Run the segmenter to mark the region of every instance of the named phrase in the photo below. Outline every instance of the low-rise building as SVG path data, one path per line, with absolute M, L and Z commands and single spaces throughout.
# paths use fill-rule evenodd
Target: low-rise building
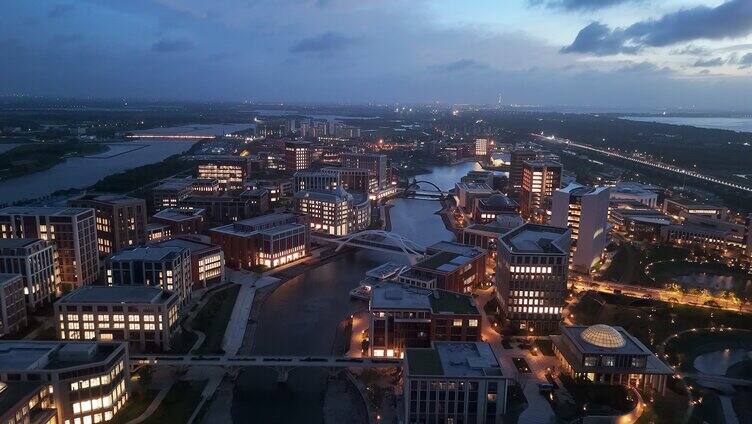
M 221 189 L 226 190 L 234 190 L 242 188 L 244 180 L 249 177 L 251 170 L 250 160 L 246 157 L 227 155 L 210 155 L 197 158 L 196 172 L 199 179 L 212 179 L 217 180 Z
M 224 253 L 227 266 L 239 269 L 243 268 L 248 269 L 258 266 L 273 268 L 295 261 L 304 257 L 308 254 L 310 234 L 310 229 L 307 215 L 287 213 L 279 213 L 266 215 L 211 229 L 210 233 L 213 243 L 221 246 Z
M 19 382 L 0 383 L 0 422 L 4 423 L 33 424 L 57 424 L 55 406 L 52 394 L 52 386 L 45 383 L 30 381 L 26 382 Z
M 675 198 L 673 199 L 665 199 L 663 205 L 663 212 L 668 215 L 673 219 L 681 222 L 688 216 L 692 215 L 726 221 L 728 213 L 728 208 L 722 206 L 703 204 L 698 204 L 693 202 L 689 202 L 682 199 Z
M 20 238 L 18 239 L 0 239 L 0 273 L 20 274 L 23 281 L 23 291 L 28 309 L 33 311 L 52 300 L 56 293 L 56 283 L 58 279 L 55 268 L 54 244 L 38 238 Z
M 430 347 L 431 341 L 481 341 L 481 316 L 472 296 L 441 290 L 433 290 L 417 288 L 394 282 L 386 282 L 372 287 L 369 305 L 370 329 L 369 351 L 371 356 L 380 357 L 402 357 L 406 348 L 421 347 Z
M 422 288 L 448 290 L 457 293 L 469 293 L 475 285 L 482 283 L 485 277 L 485 270 L 486 252 L 480 248 L 451 242 L 441 242 L 427 248 L 427 258 L 418 262 L 399 276 L 399 282 L 413 286 Z
M 170 228 L 170 234 L 174 236 L 179 235 L 199 233 L 203 227 L 204 218 L 206 211 L 200 208 L 188 209 L 170 208 L 166 208 L 154 214 L 151 219 L 152 222 L 165 225 Z
M 218 224 L 236 221 L 253 217 L 266 213 L 270 208 L 270 198 L 268 190 L 264 189 L 251 189 L 251 190 L 228 192 L 215 195 L 190 195 L 178 203 L 179 208 L 191 210 L 201 209 L 205 211 L 205 218 L 207 222 L 214 224 Z
M 156 287 L 138 286 L 88 286 L 72 291 L 54 303 L 55 320 L 62 340 L 75 340 L 122 341 L 127 342 L 130 351 L 141 352 L 152 352 L 169 351 L 171 347 L 170 341 L 174 333 L 180 329 L 177 324 L 180 305 L 177 294 L 173 292 L 168 292 Z
M 520 215 L 516 214 L 507 214 L 497 215 L 496 219 L 490 222 L 483 224 L 474 224 L 462 229 L 462 235 L 461 239 L 463 244 L 482 248 L 493 254 L 497 247 L 497 242 L 499 237 L 524 223 Z
M 142 244 L 146 241 L 145 229 L 147 224 L 146 203 L 144 199 L 116 194 L 86 194 L 69 200 L 68 206 L 82 208 L 91 208 L 95 210 L 96 215 L 97 243 L 100 257 L 104 257 L 125 248 Z
M 496 220 L 498 216 L 509 215 L 519 216 L 519 206 L 512 200 L 503 194 L 498 193 L 487 197 L 475 198 L 472 212 L 473 222 L 479 224 L 485 224 Z
M 551 339 L 555 355 L 561 363 L 564 372 L 574 378 L 582 378 L 597 383 L 631 386 L 646 393 L 665 395 L 667 381 L 675 373 L 651 351 L 636 338 L 620 327 L 598 324 L 591 326 L 561 326 L 559 335 L 552 335 Z
M 188 305 L 193 287 L 190 250 L 184 247 L 150 247 L 146 246 L 123 251 L 109 258 L 106 263 L 106 273 L 108 285 L 155 286 L 167 291 L 177 292 L 181 307 Z
M 180 202 L 193 193 L 194 178 L 170 178 L 161 181 L 157 186 L 152 189 L 152 194 L 154 209 L 159 210 L 166 208 L 176 208 Z
M 371 221 L 371 204 L 368 196 L 361 193 L 349 193 L 340 187 L 334 190 L 323 191 L 311 190 L 302 190 L 295 193 L 295 211 L 308 215 L 311 229 L 314 232 L 339 236 L 345 235 L 368 228 Z
M 458 206 L 470 212 L 474 204 L 475 199 L 489 197 L 497 193 L 496 191 L 486 184 L 469 182 L 468 183 L 460 182 L 455 185 L 456 194 L 458 201 Z
M 18 331 L 26 327 L 28 322 L 23 289 L 23 281 L 21 275 L 17 274 L 0 274 L 0 335 L 7 335 Z
M 404 364 L 404 382 L 403 386 L 406 424 L 430 423 L 499 424 L 504 422 L 509 378 L 504 376 L 498 361 L 490 345 L 482 342 L 434 342 L 432 348 L 419 348 L 407 349 Z
M 658 208 L 658 191 L 656 187 L 635 182 L 620 182 L 610 189 L 610 199 L 615 200 L 635 200 L 651 208 Z
M 52 399 L 52 405 L 48 403 L 44 409 L 54 407 L 55 423 L 70 424 L 99 423 L 112 420 L 123 407 L 128 399 L 130 374 L 127 345 L 123 343 L 51 341 L 0 341 L 0 381 L 7 384 L 22 383 L 39 384 L 40 399 L 49 399 L 41 392 L 45 388 Z M 49 420 L 41 422 L 49 424 Z
M 191 258 L 192 278 L 195 289 L 205 288 L 209 285 L 224 281 L 224 268 L 225 264 L 224 255 L 221 246 L 203 241 L 197 237 L 185 236 L 179 236 L 160 241 L 152 244 L 155 247 L 168 247 L 187 248 L 190 252 Z
M 744 252 L 746 244 L 745 239 L 745 225 L 723 220 L 693 214 L 685 216 L 681 224 L 673 224 L 662 226 L 660 230 L 660 240 L 675 245 L 698 248 L 708 251 L 713 251 L 723 256 L 734 258 L 738 257 Z

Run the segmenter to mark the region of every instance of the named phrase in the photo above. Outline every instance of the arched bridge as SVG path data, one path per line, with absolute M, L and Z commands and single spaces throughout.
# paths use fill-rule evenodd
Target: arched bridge
M 442 199 L 446 198 L 449 194 L 449 193 L 443 190 L 434 183 L 429 181 L 419 180 L 414 180 L 408 184 L 408 185 L 403 191 L 403 196 L 406 197 L 418 196 Z M 421 188 L 421 184 L 425 184 L 434 188 L 436 190 L 424 190 Z
M 333 238 L 318 236 L 312 236 L 313 240 L 319 242 L 337 244 L 336 252 L 347 246 L 359 247 L 372 250 L 383 251 L 389 253 L 401 253 L 408 257 L 411 264 L 414 264 L 425 255 L 426 248 L 414 242 L 399 234 L 393 232 L 381 230 L 365 230 L 337 238 Z
M 231 356 L 227 355 L 179 355 L 157 354 L 153 355 L 131 355 L 131 365 L 163 366 L 216 366 L 237 369 L 247 367 L 266 367 L 273 368 L 278 374 L 278 383 L 286 382 L 290 371 L 295 368 L 306 367 L 320 367 L 338 369 L 357 367 L 402 367 L 402 360 L 397 358 L 359 358 L 328 356 L 300 356 L 270 355 L 266 356 L 248 355 Z

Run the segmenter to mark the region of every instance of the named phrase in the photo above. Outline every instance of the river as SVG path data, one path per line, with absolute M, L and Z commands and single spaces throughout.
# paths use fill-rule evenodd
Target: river
M 740 132 L 752 132 L 752 118 L 711 117 L 675 117 L 653 116 L 624 116 L 620 119 L 644 122 L 650 122 L 674 125 L 686 125 L 701 128 L 729 130 Z
M 82 188 L 92 185 L 106 176 L 144 165 L 158 162 L 172 155 L 187 151 L 196 141 L 140 141 L 112 143 L 109 151 L 87 157 L 73 157 L 46 170 L 0 182 L 0 203 L 10 203 L 25 199 L 32 199 L 47 196 L 56 191 L 73 188 Z
M 331 354 L 337 325 L 352 313 L 363 310 L 368 307 L 364 302 L 351 301 L 349 291 L 363 279 L 366 271 L 386 261 L 405 262 L 402 256 L 362 250 L 348 254 L 334 261 L 307 272 L 302 279 L 286 283 L 275 291 L 263 304 L 256 333 L 254 354 L 321 355 Z M 323 423 L 322 405 L 328 376 L 327 370 L 312 368 L 293 370 L 286 385 L 277 385 L 275 370 L 252 366 L 241 372 L 236 382 L 232 409 L 233 423 Z M 390 211 L 393 231 L 399 233 L 424 246 L 453 238 L 453 234 L 446 229 L 440 216 L 434 213 L 442 209 L 438 201 L 410 199 L 393 199 Z M 477 170 L 481 167 L 475 162 L 449 166 L 433 167 L 431 174 L 419 175 L 417 179 L 432 182 L 444 190 L 452 188 L 456 182 L 470 170 Z

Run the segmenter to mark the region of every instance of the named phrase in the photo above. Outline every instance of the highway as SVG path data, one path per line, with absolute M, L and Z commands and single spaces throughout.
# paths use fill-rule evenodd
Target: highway
M 554 142 L 604 155 L 610 157 L 616 158 L 667 171 L 713 183 L 726 187 L 752 193 L 752 188 L 711 176 L 706 175 L 699 172 L 690 170 L 676 166 L 663 163 L 653 159 L 645 159 L 591 146 L 586 144 L 577 143 L 570 140 L 557 138 L 553 136 L 545 136 L 538 134 L 531 134 L 544 142 Z

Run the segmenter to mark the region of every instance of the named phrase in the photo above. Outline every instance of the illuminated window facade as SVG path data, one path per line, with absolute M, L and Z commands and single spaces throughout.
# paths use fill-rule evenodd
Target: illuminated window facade
M 250 173 L 250 163 L 247 157 L 233 156 L 208 156 L 199 159 L 196 168 L 198 178 L 202 179 L 217 180 L 221 190 L 233 190 L 243 188 L 243 183 Z
M 21 276 L 17 274 L 0 274 L 0 334 L 5 335 L 16 332 L 26 327 L 28 321 L 24 296 L 24 284 Z
M 105 257 L 127 247 L 143 244 L 146 240 L 145 228 L 147 220 L 145 200 L 122 195 L 95 194 L 81 196 L 69 201 L 69 206 L 85 208 L 93 208 L 96 213 L 97 243 L 100 257 Z
M 56 321 L 61 340 L 79 340 L 120 341 L 127 342 L 131 351 L 140 352 L 160 352 L 170 350 L 170 339 L 178 329 L 177 322 L 179 311 L 178 294 L 165 292 L 155 287 L 122 287 L 90 286 L 73 291 L 55 303 Z
M 56 286 L 59 277 L 56 274 L 54 244 L 40 239 L 0 239 L 0 273 L 15 274 L 20 274 L 23 281 L 23 291 L 28 309 L 32 311 L 45 304 L 51 302 L 55 294 Z
M 285 165 L 287 171 L 301 171 L 309 168 L 312 160 L 312 148 L 310 142 L 298 141 L 290 141 L 285 143 Z
M 548 160 L 531 160 L 523 163 L 522 172 L 522 180 L 519 201 L 521 214 L 526 220 L 540 223 L 547 222 L 550 209 L 549 201 L 554 191 L 559 189 L 561 185 L 562 167 L 560 163 Z

